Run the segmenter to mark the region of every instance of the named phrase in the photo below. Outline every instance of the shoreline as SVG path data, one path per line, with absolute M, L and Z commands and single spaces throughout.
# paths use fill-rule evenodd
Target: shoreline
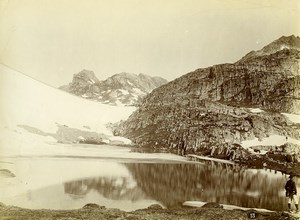
M 41 219 L 45 220 L 52 219 L 56 219 L 60 220 L 67 219 L 103 219 L 101 220 L 110 219 L 131 219 L 131 220 L 135 219 L 152 220 L 150 219 L 176 220 L 199 219 L 203 220 L 214 219 L 237 219 L 244 220 L 253 218 L 254 219 L 268 219 L 276 220 L 291 219 L 289 220 L 299 219 L 299 215 L 292 214 L 281 211 L 269 211 L 254 209 L 244 210 L 237 207 L 233 209 L 227 209 L 216 203 L 207 203 L 200 207 L 185 207 L 173 209 L 165 209 L 156 203 L 146 208 L 128 212 L 117 209 L 108 208 L 91 203 L 86 205 L 79 209 L 65 210 L 35 209 L 27 209 L 14 206 L 7 206 L 0 202 L 0 219 Z
M 189 161 L 194 162 L 198 162 L 202 163 L 208 161 L 223 163 L 231 165 L 245 166 L 246 168 L 253 169 L 251 168 L 258 169 L 269 169 L 284 173 L 288 175 L 292 174 L 300 177 L 300 162 L 284 162 L 279 160 L 275 160 L 264 156 L 266 155 L 260 155 L 254 154 L 246 158 L 233 160 L 226 159 L 222 159 L 222 157 L 214 156 L 216 157 L 210 156 L 205 156 L 201 154 L 188 153 L 184 155 L 177 155 L 174 151 L 167 149 L 152 149 L 146 148 L 130 147 L 132 152 L 151 153 L 168 153 L 185 158 Z

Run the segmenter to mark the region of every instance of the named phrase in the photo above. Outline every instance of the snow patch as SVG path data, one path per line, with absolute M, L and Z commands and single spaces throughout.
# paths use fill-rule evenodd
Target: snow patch
M 89 83 L 91 84 L 95 84 L 95 81 L 93 79 L 89 79 Z
M 231 210 L 237 209 L 246 210 L 252 210 L 254 209 L 258 211 L 267 212 L 273 212 L 273 211 L 265 209 L 257 208 L 248 208 L 239 206 L 223 204 L 219 204 L 222 205 L 224 209 Z M 206 204 L 206 202 L 198 201 L 187 201 L 183 203 L 184 206 L 199 207 L 201 207 Z
M 283 115 L 288 118 L 291 122 L 296 123 L 300 123 L 300 115 L 295 114 L 281 113 Z
M 286 49 L 290 49 L 290 47 L 286 45 L 281 45 L 280 50 Z
M 234 162 L 226 160 L 214 158 L 211 158 L 203 156 L 196 155 L 190 154 L 188 154 L 187 157 L 196 158 L 200 159 L 201 160 L 206 160 L 218 162 L 223 163 L 230 164 L 234 165 L 232 164 L 236 164 Z
M 115 103 L 117 106 L 123 106 L 125 105 L 121 102 L 119 101 L 121 100 L 116 100 Z
M 262 110 L 259 108 L 247 108 L 251 111 L 249 112 L 256 113 L 260 113 L 265 111 L 263 110 Z
M 141 95 L 142 95 L 146 94 L 146 93 L 142 91 L 138 88 L 134 88 L 132 89 L 136 94 Z
M 111 142 L 107 139 L 103 139 L 102 142 L 108 144 Z
M 261 141 L 256 138 L 255 139 L 242 141 L 241 146 L 246 149 L 247 149 L 254 146 L 275 146 L 279 146 L 284 144 L 288 142 L 289 143 L 297 144 L 300 145 L 300 141 L 293 138 L 290 138 L 286 139 L 286 136 L 276 135 L 272 135 L 268 137 L 261 140 Z
M 127 83 L 132 86 L 134 85 L 128 80 L 127 79 Z
M 110 138 L 109 137 L 110 141 L 114 141 L 121 142 L 127 145 L 132 144 L 132 141 L 126 138 L 117 136 L 115 136 Z
M 124 95 L 128 95 L 129 93 L 127 90 L 121 89 L 116 90 L 118 91 Z

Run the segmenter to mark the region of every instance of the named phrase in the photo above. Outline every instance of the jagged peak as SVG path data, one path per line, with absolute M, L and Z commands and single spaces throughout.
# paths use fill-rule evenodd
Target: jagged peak
M 99 83 L 99 79 L 96 77 L 94 72 L 90 70 L 84 69 L 82 70 L 78 73 L 73 75 L 73 82 L 77 81 L 78 80 L 83 80 L 89 83 L 89 84 L 94 83 Z
M 252 51 L 247 54 L 240 60 L 237 62 L 243 62 L 252 58 L 257 57 L 273 54 L 284 49 L 293 49 L 300 50 L 300 38 L 299 36 L 291 35 L 289 36 L 283 36 L 275 40 L 269 44 L 265 46 L 261 49 L 256 51 Z
M 94 71 L 90 70 L 84 69 L 79 72 L 75 74 L 74 73 L 74 77 L 79 76 L 89 76 L 87 77 L 93 76 L 91 77 L 96 77 Z
M 161 77 L 157 76 L 151 76 L 144 73 L 135 74 L 135 73 L 122 72 L 117 74 L 116 74 L 108 78 L 108 79 L 113 78 L 113 79 L 116 78 L 124 78 L 129 79 L 146 80 L 144 79 L 153 80 L 160 80 L 164 82 L 167 82 L 167 80 Z
M 289 36 L 283 36 L 276 40 L 279 41 L 300 41 L 300 37 L 299 36 L 291 35 Z
M 293 49 L 297 49 L 300 50 L 300 40 L 299 36 L 291 35 L 289 36 L 283 36 L 267 45 L 261 50 L 264 50 L 266 52 L 277 52 L 279 50 L 281 50 L 288 47 L 289 50 L 289 48 Z M 276 51 L 273 50 L 278 50 Z

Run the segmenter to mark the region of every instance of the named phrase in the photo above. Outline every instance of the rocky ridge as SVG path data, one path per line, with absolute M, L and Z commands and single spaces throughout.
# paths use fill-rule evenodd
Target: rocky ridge
M 59 87 L 60 89 L 84 98 L 98 101 L 104 103 L 116 105 L 136 105 L 139 100 L 154 89 L 168 82 L 160 77 L 151 77 L 147 75 L 143 74 L 124 73 L 116 74 L 103 81 L 98 80 L 93 71 L 83 70 L 77 74 L 74 74 L 72 82 L 68 85 Z
M 239 62 L 243 62 L 252 58 L 259 57 L 257 56 L 269 55 L 278 51 L 285 49 L 294 49 L 299 50 L 300 46 L 300 40 L 299 36 L 296 36 L 292 35 L 290 36 L 283 36 L 276 40 L 270 44 L 264 47 L 260 50 L 256 51 L 252 51 L 245 55 Z
M 299 139 L 299 124 L 294 123 L 284 116 L 282 112 L 300 114 L 300 79 L 299 68 L 300 60 L 299 37 L 290 36 L 281 38 L 268 45 L 258 52 L 247 55 L 239 61 L 233 64 L 224 64 L 198 69 L 156 89 L 144 98 L 139 107 L 126 121 L 120 124 L 115 133 L 129 138 L 135 142 L 138 146 L 165 149 L 184 155 L 190 153 L 210 156 L 233 160 L 244 160 L 254 154 L 241 146 L 243 141 L 257 138 L 261 140 L 275 134 L 292 138 Z M 293 155 L 293 161 L 299 159 L 298 148 L 287 143 L 283 147 L 271 146 L 272 151 Z M 287 47 L 283 42 L 293 42 Z M 256 113 L 253 108 L 260 108 Z

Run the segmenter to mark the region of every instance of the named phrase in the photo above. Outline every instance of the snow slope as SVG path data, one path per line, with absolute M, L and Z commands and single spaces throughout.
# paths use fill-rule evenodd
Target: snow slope
M 12 150 L 14 146 L 20 150 L 21 146 L 27 144 L 24 148 L 29 148 L 28 144 L 41 143 L 46 143 L 55 142 L 54 138 L 49 136 L 45 137 L 35 134 L 31 134 L 17 125 L 26 125 L 37 129 L 46 133 L 55 133 L 58 129 L 58 125 L 64 125 L 73 128 L 101 133 L 112 137 L 111 131 L 106 128 L 106 123 L 113 123 L 127 118 L 135 109 L 135 107 L 113 106 L 102 104 L 92 101 L 86 100 L 64 92 L 60 90 L 46 85 L 20 73 L 0 64 L 0 119 L 1 123 L 0 128 L 0 155 L 3 155 L 8 149 Z

